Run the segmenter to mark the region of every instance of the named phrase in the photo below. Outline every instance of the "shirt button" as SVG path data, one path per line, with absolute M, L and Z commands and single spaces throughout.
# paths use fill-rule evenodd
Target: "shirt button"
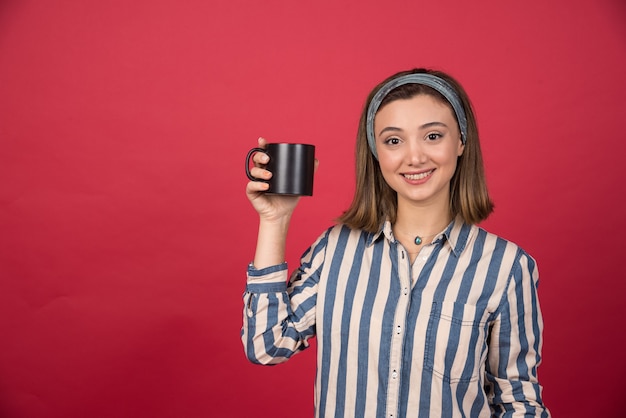
M 408 289 L 406 286 L 403 290 L 404 295 L 407 295 L 408 293 Z
M 393 379 L 396 379 L 398 375 L 396 371 L 393 371 L 392 376 Z
M 397 330 L 397 334 L 400 334 L 401 332 L 401 327 L 399 324 L 396 329 Z

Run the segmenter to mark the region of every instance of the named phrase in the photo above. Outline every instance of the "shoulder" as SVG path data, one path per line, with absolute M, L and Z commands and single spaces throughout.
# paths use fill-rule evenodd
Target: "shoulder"
M 372 241 L 373 234 L 360 229 L 355 229 L 341 223 L 338 223 L 326 229 L 318 238 L 317 242 L 322 243 L 325 247 L 329 247 L 333 249 L 349 247 L 361 245 L 366 245 Z
M 339 223 L 331 226 L 326 229 L 320 234 L 314 242 L 303 254 L 301 258 L 302 263 L 318 261 L 316 263 L 321 263 L 329 257 L 333 258 L 339 254 L 343 253 L 358 241 L 367 242 L 368 238 L 371 234 L 361 230 L 351 228 L 344 224 Z
M 474 260 L 489 270 L 492 274 L 496 274 L 500 277 L 515 273 L 521 268 L 532 271 L 536 269 L 535 260 L 522 248 L 514 242 L 501 236 L 489 231 L 478 225 L 465 223 L 458 217 L 450 226 L 446 232 L 452 252 L 458 257 Z
M 311 247 L 328 246 L 329 244 L 333 244 L 340 240 L 344 239 L 348 236 L 354 236 L 359 235 L 363 232 L 359 230 L 352 229 L 344 224 L 339 223 L 328 227 L 321 233 L 319 235 Z
M 350 236 L 351 237 L 367 237 L 371 234 L 361 229 L 355 229 L 348 226 L 342 223 L 338 223 L 328 228 L 322 235 L 326 235 L 335 239 L 343 236 L 344 237 Z
M 474 226 L 477 237 L 484 237 L 485 248 L 488 248 L 490 253 L 501 263 L 503 268 L 509 268 L 512 275 L 531 273 L 532 277 L 537 275 L 537 264 L 535 259 L 523 248 L 515 242 L 494 233 L 490 232 L 479 226 Z
M 486 241 L 505 247 L 511 251 L 513 251 L 517 253 L 521 256 L 531 257 L 529 253 L 523 248 L 515 242 L 509 239 L 495 233 L 488 231 L 480 226 L 473 226 L 475 229 L 477 234 L 484 234 Z

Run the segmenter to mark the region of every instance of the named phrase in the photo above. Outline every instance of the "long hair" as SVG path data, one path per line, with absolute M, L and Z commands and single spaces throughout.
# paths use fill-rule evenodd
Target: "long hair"
M 387 219 L 395 223 L 397 212 L 397 194 L 384 180 L 379 164 L 369 148 L 366 132 L 367 109 L 376 92 L 384 85 L 395 78 L 414 73 L 425 73 L 434 75 L 448 82 L 454 89 L 461 101 L 467 118 L 467 135 L 464 151 L 458 158 L 456 170 L 450 182 L 450 213 L 453 218 L 459 215 L 467 224 L 476 224 L 486 219 L 495 207 L 489 196 L 487 188 L 477 126 L 472 106 L 468 96 L 463 88 L 454 78 L 440 71 L 424 69 L 416 69 L 398 73 L 383 81 L 370 92 L 361 115 L 357 134 L 356 149 L 356 185 L 353 200 L 349 208 L 337 220 L 352 228 L 376 233 Z M 438 92 L 430 87 L 418 84 L 407 84 L 398 87 L 390 92 L 381 103 L 380 108 L 391 101 L 411 98 L 421 94 L 432 96 L 452 109 L 446 99 Z

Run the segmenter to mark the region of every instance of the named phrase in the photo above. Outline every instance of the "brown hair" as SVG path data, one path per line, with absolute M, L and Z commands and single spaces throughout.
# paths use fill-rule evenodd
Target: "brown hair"
M 338 220 L 352 228 L 365 230 L 376 233 L 387 219 L 395 223 L 397 211 L 397 194 L 384 180 L 379 164 L 369 148 L 366 132 L 367 109 L 376 92 L 384 85 L 395 78 L 414 73 L 427 73 L 443 79 L 453 87 L 460 99 L 467 117 L 467 136 L 463 154 L 458 157 L 457 167 L 450 183 L 450 209 L 452 217 L 459 215 L 467 224 L 476 224 L 486 219 L 493 210 L 494 206 L 488 194 L 477 126 L 472 106 L 468 96 L 460 84 L 453 78 L 443 72 L 425 69 L 416 69 L 398 73 L 383 81 L 372 90 L 368 96 L 360 119 L 356 145 L 356 187 L 352 203 Z M 446 99 L 437 91 L 427 86 L 416 84 L 406 84 L 391 91 L 384 99 L 379 108 L 394 100 L 411 98 L 420 94 L 433 96 L 452 109 Z

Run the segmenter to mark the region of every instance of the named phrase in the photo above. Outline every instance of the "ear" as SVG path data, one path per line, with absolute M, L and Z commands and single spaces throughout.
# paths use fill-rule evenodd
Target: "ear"
M 465 146 L 461 140 L 459 140 L 457 150 L 457 156 L 459 157 L 463 154 Z

